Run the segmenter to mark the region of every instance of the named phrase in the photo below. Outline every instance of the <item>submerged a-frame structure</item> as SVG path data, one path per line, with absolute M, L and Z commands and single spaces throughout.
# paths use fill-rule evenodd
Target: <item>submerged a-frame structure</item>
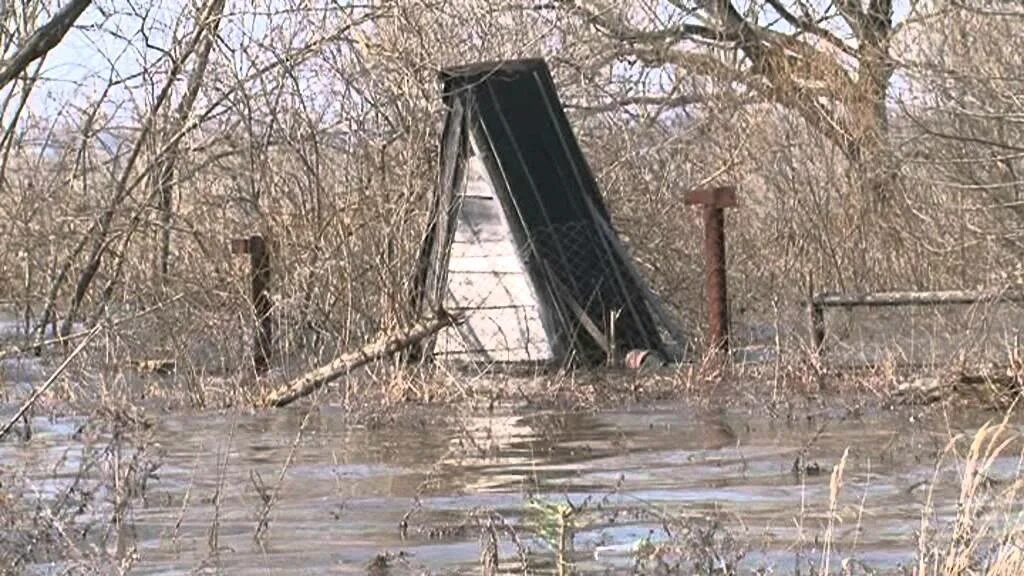
M 600 363 L 633 349 L 650 350 L 670 360 L 684 344 L 678 325 L 645 284 L 614 231 L 605 204 L 560 103 L 550 71 L 542 59 L 482 63 L 445 70 L 440 74 L 447 113 L 440 150 L 440 181 L 420 255 L 414 300 L 420 312 L 440 308 L 466 316 L 464 322 L 439 333 L 420 353 L 439 359 L 474 362 Z

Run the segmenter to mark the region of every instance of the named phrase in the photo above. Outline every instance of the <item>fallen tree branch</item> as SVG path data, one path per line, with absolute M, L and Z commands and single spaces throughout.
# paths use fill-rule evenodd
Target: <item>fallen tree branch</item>
M 424 320 L 406 330 L 388 335 L 355 351 L 343 354 L 328 364 L 307 373 L 295 379 L 266 396 L 263 403 L 267 406 L 282 407 L 310 394 L 324 385 L 341 377 L 360 367 L 380 358 L 402 350 L 435 334 L 444 328 L 457 323 L 460 319 L 443 312 L 436 317 Z

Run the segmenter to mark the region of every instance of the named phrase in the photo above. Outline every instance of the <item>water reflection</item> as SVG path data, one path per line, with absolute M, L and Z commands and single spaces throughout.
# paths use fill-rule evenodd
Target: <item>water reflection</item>
M 866 505 L 857 537 L 861 558 L 885 568 L 914 557 L 914 533 L 926 493 L 919 487 L 932 476 L 935 453 L 947 442 L 949 430 L 974 428 L 985 415 L 964 414 L 910 424 L 906 415 L 886 412 L 863 417 L 827 410 L 774 420 L 737 411 L 676 408 L 601 413 L 522 413 L 503 411 L 464 418 L 414 416 L 382 429 L 352 423 L 338 408 L 320 408 L 310 418 L 293 455 L 270 516 L 270 530 L 261 542 L 253 538 L 263 502 L 259 485 L 273 489 L 295 442 L 304 414 L 302 409 L 245 414 L 235 413 L 172 414 L 158 417 L 153 437 L 162 452 L 162 466 L 132 518 L 142 573 L 175 573 L 209 565 L 233 572 L 314 573 L 323 571 L 364 573 L 366 564 L 383 550 L 405 551 L 404 563 L 418 569 L 473 568 L 479 553 L 478 532 L 461 526 L 469 510 L 496 510 L 511 523 L 518 522 L 528 495 L 578 503 L 590 498 L 615 514 L 589 516 L 577 538 L 584 570 L 602 571 L 620 561 L 635 541 L 661 529 L 639 510 L 655 509 L 665 514 L 717 515 L 750 552 L 748 562 L 773 564 L 789 572 L 800 542 L 813 542 L 823 529 L 828 498 L 828 470 L 849 447 L 844 506 Z M 36 435 L 28 442 L 0 442 L 0 462 L 5 470 L 31 470 L 42 493 L 55 493 L 75 475 L 82 444 L 75 435 L 83 420 L 35 418 Z M 937 508 L 947 515 L 955 511 L 957 484 L 946 481 L 936 492 Z M 793 462 L 801 453 L 823 471 L 820 475 L 794 474 Z M 1012 477 L 1016 461 L 1008 457 L 995 470 Z M 853 526 L 841 526 L 840 539 L 854 539 Z M 514 558 L 513 550 L 503 541 L 503 557 Z

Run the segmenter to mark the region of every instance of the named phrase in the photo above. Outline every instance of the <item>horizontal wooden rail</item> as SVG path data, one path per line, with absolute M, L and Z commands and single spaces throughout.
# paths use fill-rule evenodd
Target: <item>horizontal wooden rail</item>
M 814 296 L 812 305 L 823 308 L 834 307 L 877 307 L 900 306 L 963 305 L 997 301 L 1012 302 L 1024 302 L 1024 292 L 1003 290 L 950 290 L 946 291 L 913 292 L 909 291 L 880 292 L 857 294 L 843 294 L 825 293 Z
M 954 305 L 972 305 L 982 303 L 1009 302 L 1024 302 L 1024 291 L 1016 290 L 949 290 L 945 291 L 898 291 L 849 294 L 822 293 L 811 296 L 806 304 L 808 313 L 808 326 L 814 353 L 821 355 L 826 334 L 824 312 L 826 308 L 921 306 Z

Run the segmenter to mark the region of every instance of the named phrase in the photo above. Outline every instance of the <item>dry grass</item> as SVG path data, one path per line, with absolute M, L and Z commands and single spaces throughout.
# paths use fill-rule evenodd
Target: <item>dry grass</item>
M 1024 526 L 1020 512 L 1021 467 L 1019 463 L 1010 478 L 1001 478 L 995 467 L 998 459 L 1007 457 L 1006 451 L 1019 440 L 1018 432 L 1009 423 L 1009 414 L 1002 422 L 984 424 L 970 439 L 967 453 L 956 460 L 960 470 L 960 489 L 955 518 L 944 526 L 934 527 L 934 510 L 931 490 L 921 523 L 919 555 L 916 573 L 921 576 L 934 575 L 960 576 L 971 574 L 1020 574 Z M 952 438 L 942 458 L 956 453 L 957 445 L 963 438 Z
M 1024 502 L 1020 498 L 1022 459 L 1017 457 L 1017 467 L 1007 471 L 1005 464 L 1011 448 L 1020 444 L 1020 438 L 1008 415 L 1000 422 L 983 424 L 974 434 L 953 436 L 937 459 L 917 533 L 917 557 L 912 573 L 916 576 L 1018 575 L 1024 566 L 1022 552 L 1024 529 Z M 842 513 L 841 499 L 844 471 L 849 453 L 848 449 L 833 469 L 830 479 L 826 526 L 822 535 L 822 553 L 818 572 L 822 576 L 835 573 L 832 561 L 837 552 L 841 555 L 842 574 L 852 573 L 854 567 L 871 568 L 860 563 L 856 556 L 858 528 L 848 555 L 842 555 L 842 542 L 836 541 L 834 527 L 837 522 L 854 519 L 859 528 L 867 501 L 866 496 L 855 506 Z M 959 494 L 951 517 L 939 517 L 937 506 L 948 504 L 936 502 L 935 495 L 941 483 L 958 480 Z M 956 474 L 951 477 L 947 474 L 952 466 Z M 966 453 L 960 452 L 966 443 Z

